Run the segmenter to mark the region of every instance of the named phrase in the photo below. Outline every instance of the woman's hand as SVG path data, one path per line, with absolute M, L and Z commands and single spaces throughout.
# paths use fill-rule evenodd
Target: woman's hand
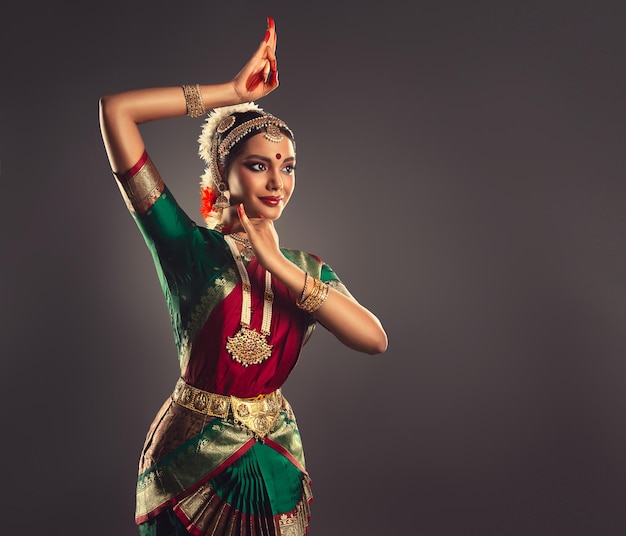
M 103 137 L 113 172 L 124 173 L 137 162 L 144 150 L 144 142 L 137 125 L 150 121 L 182 116 L 187 113 L 186 101 L 181 86 L 174 87 L 148 88 L 123 92 L 102 97 L 100 101 L 100 123 Z M 263 97 L 278 87 L 278 77 L 275 52 L 276 48 L 276 36 L 273 18 L 268 18 L 268 26 L 265 37 L 252 57 L 240 72 L 229 82 L 201 86 L 201 93 L 205 110 L 251 101 Z
M 279 247 L 279 238 L 272 220 L 261 217 L 255 218 L 249 218 L 245 211 L 243 203 L 237 206 L 238 216 L 242 226 L 255 252 L 258 262 L 267 270 L 272 273 L 276 271 L 278 264 L 286 260 L 282 254 Z
M 259 99 L 265 96 L 278 87 L 278 74 L 276 60 L 276 46 L 277 38 L 274 20 L 268 17 L 268 26 L 263 40 L 254 54 L 240 72 L 235 76 L 231 82 L 235 92 L 243 102 L 247 102 Z

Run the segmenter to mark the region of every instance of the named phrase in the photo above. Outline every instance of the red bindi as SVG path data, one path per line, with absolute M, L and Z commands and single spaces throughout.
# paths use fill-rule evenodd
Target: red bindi
M 281 154 L 279 153 L 276 154 L 276 159 L 280 160 L 281 156 Z

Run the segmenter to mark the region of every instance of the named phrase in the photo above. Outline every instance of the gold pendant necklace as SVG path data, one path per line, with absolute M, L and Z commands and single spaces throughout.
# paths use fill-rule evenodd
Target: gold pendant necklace
M 271 286 L 271 274 L 265 270 L 265 287 L 262 324 L 260 333 L 250 328 L 251 314 L 251 283 L 241 255 L 238 250 L 234 238 L 228 234 L 224 238 L 231 250 L 242 281 L 242 304 L 240 324 L 242 328 L 232 337 L 228 337 L 226 347 L 232 358 L 245 367 L 255 364 L 259 364 L 269 358 L 273 347 L 267 342 L 267 338 L 270 334 L 273 298 L 273 292 Z
M 251 261 L 255 254 L 255 253 L 249 240 L 233 232 L 230 236 L 236 241 L 244 246 L 241 252 L 241 254 L 247 262 Z

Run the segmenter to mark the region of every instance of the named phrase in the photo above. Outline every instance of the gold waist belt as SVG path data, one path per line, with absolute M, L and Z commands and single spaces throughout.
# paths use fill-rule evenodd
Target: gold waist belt
M 272 429 L 275 421 L 280 411 L 283 407 L 283 397 L 279 389 L 268 394 L 264 394 L 254 398 L 239 398 L 234 396 L 222 395 L 202 390 L 187 384 L 181 377 L 177 383 L 172 396 L 174 402 L 196 412 L 224 419 L 230 414 L 236 422 L 244 426 L 254 433 L 258 438 L 264 438 Z

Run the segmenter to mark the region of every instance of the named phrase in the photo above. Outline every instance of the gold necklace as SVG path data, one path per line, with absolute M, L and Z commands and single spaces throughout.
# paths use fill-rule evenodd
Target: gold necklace
M 247 238 L 243 237 L 236 233 L 232 233 L 230 236 L 235 240 L 244 246 L 244 247 L 241 253 L 243 257 L 247 262 L 251 261 L 255 254 L 254 250 L 250 242 Z
M 232 337 L 228 337 L 226 347 L 232 358 L 245 367 L 255 364 L 259 364 L 270 357 L 273 346 L 267 342 L 267 338 L 270 334 L 273 300 L 274 296 L 271 286 L 271 275 L 269 271 L 265 270 L 265 290 L 261 331 L 258 332 L 250 328 L 251 314 L 251 283 L 241 255 L 238 250 L 233 235 L 226 235 L 224 238 L 231 250 L 242 281 L 242 303 L 240 323 L 242 328 Z

